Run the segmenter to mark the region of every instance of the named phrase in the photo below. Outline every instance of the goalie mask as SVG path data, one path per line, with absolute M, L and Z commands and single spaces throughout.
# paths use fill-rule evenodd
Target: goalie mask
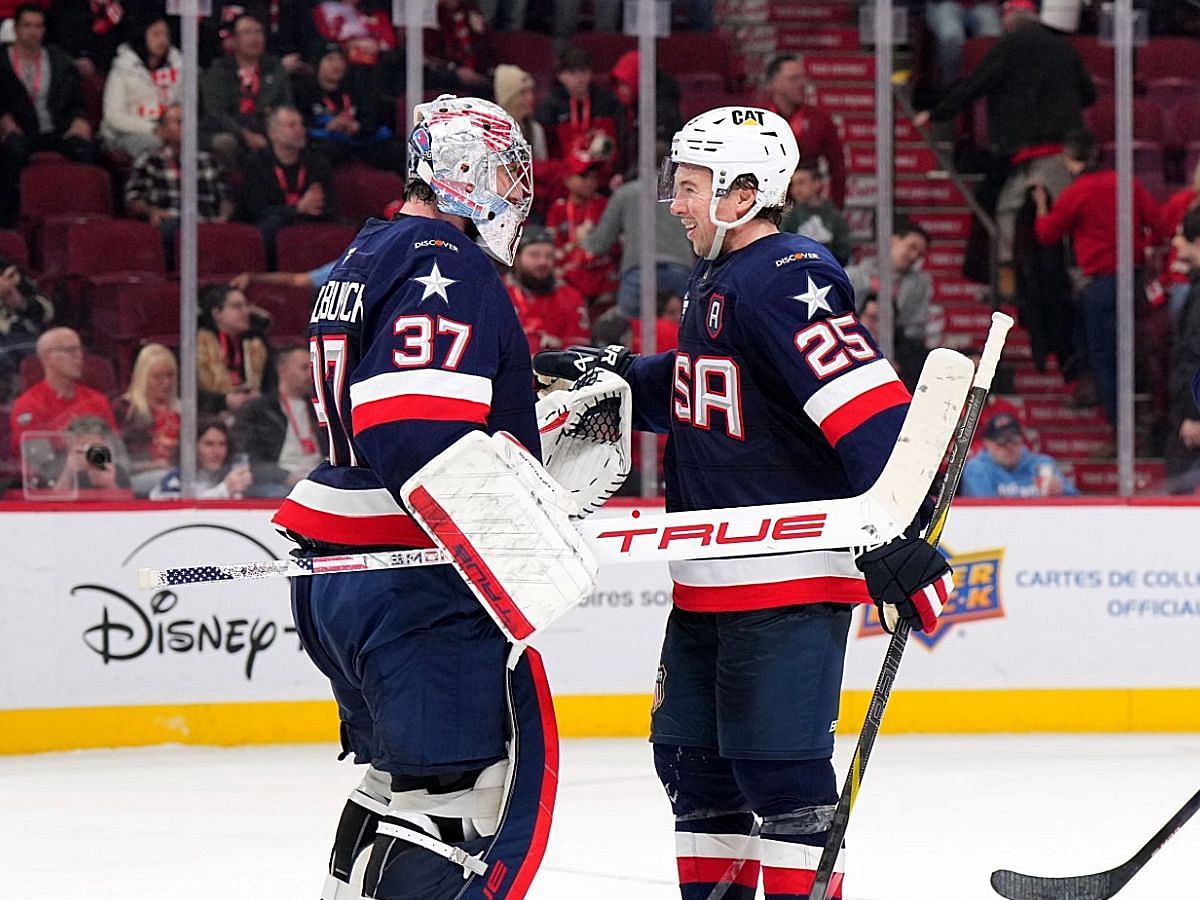
M 524 222 L 532 206 L 533 192 L 531 150 L 516 122 L 500 106 L 484 100 L 443 95 L 433 101 L 418 105 L 414 111 L 414 127 L 409 140 L 409 177 L 419 179 L 433 189 L 440 212 L 465 217 L 475 225 L 488 249 L 507 266 L 512 264 Z
M 695 116 L 674 136 L 669 157 L 665 159 L 659 176 L 658 197 L 659 201 L 671 201 L 675 194 L 676 173 L 680 165 L 691 165 L 708 169 L 712 175 L 712 194 L 709 206 L 709 219 L 716 229 L 712 245 L 704 258 L 711 260 L 719 256 L 726 231 L 750 222 L 762 208 L 785 205 L 791 177 L 799 161 L 799 152 L 795 137 L 788 123 L 776 113 L 763 109 L 744 107 L 722 107 Z M 753 206 L 736 221 L 727 222 L 717 219 L 717 208 L 721 199 L 728 195 L 735 180 L 744 175 L 754 176 L 757 192 Z

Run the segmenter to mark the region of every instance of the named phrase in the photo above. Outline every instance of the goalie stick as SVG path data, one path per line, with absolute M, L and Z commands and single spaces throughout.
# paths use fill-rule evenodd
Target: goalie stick
M 1069 877 L 1041 877 L 1022 874 L 1009 870 L 997 870 L 992 873 L 990 882 L 996 892 L 1009 900 L 1107 900 L 1121 890 L 1162 847 L 1200 808 L 1200 790 L 1131 858 L 1117 867 L 1100 873 Z
M 892 635 L 877 682 L 870 699 L 866 716 L 834 814 L 826 844 L 822 853 L 813 885 L 809 893 L 809 900 L 826 900 L 836 860 L 846 834 L 850 814 L 858 794 L 873 745 L 878 734 L 909 634 L 908 625 L 900 621 Z M 924 540 L 936 547 L 941 538 L 949 512 L 1000 356 L 1013 319 L 1001 312 L 994 312 L 989 330 L 939 493 Z
M 595 518 L 576 524 L 600 564 L 619 562 L 647 562 L 774 554 L 881 544 L 899 535 L 916 516 L 934 478 L 958 420 L 973 374 L 969 360 L 955 351 L 939 348 L 930 352 L 892 454 L 876 482 L 867 491 L 856 497 L 710 510 Z M 138 585 L 144 589 L 247 578 L 321 574 L 325 571 L 357 571 L 439 564 L 449 561 L 395 553 L 360 553 L 314 558 L 310 561 L 280 560 L 224 566 L 205 566 L 140 570 Z

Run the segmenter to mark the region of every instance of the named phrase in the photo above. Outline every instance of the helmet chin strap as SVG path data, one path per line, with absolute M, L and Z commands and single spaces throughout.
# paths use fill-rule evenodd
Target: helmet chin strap
M 716 228 L 711 247 L 705 257 L 709 261 L 713 260 L 720 254 L 726 233 L 729 229 L 739 227 L 751 221 L 764 204 L 761 197 L 756 195 L 755 201 L 751 208 L 736 221 L 728 222 L 718 220 L 716 213 L 720 197 L 715 194 L 710 201 L 709 212 L 710 221 Z

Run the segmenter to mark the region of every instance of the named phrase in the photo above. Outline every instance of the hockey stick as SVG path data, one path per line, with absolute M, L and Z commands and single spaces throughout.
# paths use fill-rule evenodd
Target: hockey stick
M 1107 900 L 1120 891 L 1162 847 L 1200 808 L 1200 791 L 1198 791 L 1184 805 L 1134 856 L 1121 865 L 1101 873 L 1070 877 L 1040 877 L 1021 874 L 1010 870 L 997 870 L 991 874 L 991 885 L 996 892 L 1009 900 Z
M 909 627 L 901 621 L 892 635 L 842 791 L 834 814 L 826 844 L 820 859 L 814 883 L 809 893 L 809 900 L 826 900 L 835 863 L 845 836 L 849 820 L 890 695 L 909 634 Z M 994 311 L 992 321 L 953 447 L 929 526 L 923 539 L 935 547 L 939 543 L 962 472 L 1004 344 L 1007 333 L 1013 324 L 1012 317 Z
M 599 518 L 576 523 L 600 564 L 772 554 L 879 544 L 899 535 L 915 516 L 933 480 L 956 423 L 971 380 L 970 362 L 960 354 L 944 348 L 931 351 L 893 452 L 875 484 L 858 497 L 710 510 Z M 449 562 L 449 556 L 425 556 L 423 550 L 395 553 L 359 553 L 299 560 L 288 559 L 233 565 L 140 570 L 139 586 L 145 589 L 195 583 L 432 565 Z

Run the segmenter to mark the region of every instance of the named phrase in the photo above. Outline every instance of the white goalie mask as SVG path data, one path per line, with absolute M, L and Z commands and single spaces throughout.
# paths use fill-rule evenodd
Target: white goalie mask
M 474 223 L 488 249 L 508 266 L 512 264 L 526 217 L 531 209 L 533 197 L 532 153 L 518 125 L 500 106 L 484 100 L 443 95 L 433 101 L 418 105 L 414 111 L 414 127 L 409 140 L 409 176 L 428 184 L 437 198 L 437 207 L 442 212 L 467 218 Z
M 786 203 L 790 180 L 799 162 L 799 150 L 792 129 L 780 115 L 764 109 L 748 107 L 722 107 L 695 116 L 674 136 L 669 157 L 664 160 L 659 176 L 658 199 L 667 203 L 674 198 L 676 173 L 680 165 L 691 165 L 706 168 L 712 173 L 712 195 L 709 207 L 709 217 L 716 230 L 712 245 L 705 257 L 711 260 L 719 255 L 725 234 L 729 229 L 746 224 L 764 207 L 781 206 Z M 717 205 L 728 194 L 734 181 L 744 175 L 752 175 L 758 184 L 754 205 L 736 221 L 727 222 L 717 219 Z

